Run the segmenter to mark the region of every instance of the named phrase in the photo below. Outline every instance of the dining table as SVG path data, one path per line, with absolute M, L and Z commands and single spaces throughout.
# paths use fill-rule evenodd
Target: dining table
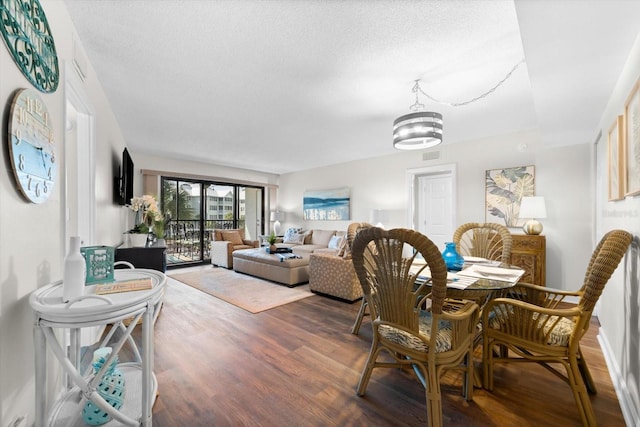
M 447 298 L 470 300 L 477 303 L 482 311 L 487 302 L 495 298 L 501 297 L 520 281 L 525 273 L 523 269 L 496 261 L 473 257 L 465 257 L 465 262 L 460 271 L 449 270 L 447 274 Z M 430 280 L 428 268 L 421 270 L 416 280 L 416 285 L 426 284 L 428 287 Z M 474 370 L 474 386 L 482 387 L 480 367 L 476 366 Z M 417 272 L 424 266 L 424 262 L 420 260 L 415 260 L 411 269 Z M 481 328 L 478 328 L 478 333 L 474 341 L 474 348 L 481 343 Z

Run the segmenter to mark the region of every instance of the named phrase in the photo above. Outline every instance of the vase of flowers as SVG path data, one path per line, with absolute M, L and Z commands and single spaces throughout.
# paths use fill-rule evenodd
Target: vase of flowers
M 129 237 L 130 245 L 136 247 L 146 247 L 150 237 L 164 238 L 164 218 L 158 207 L 157 203 L 154 197 L 150 195 L 143 195 L 142 197 L 132 197 L 130 207 L 135 213 L 135 224 L 133 228 L 128 231 Z

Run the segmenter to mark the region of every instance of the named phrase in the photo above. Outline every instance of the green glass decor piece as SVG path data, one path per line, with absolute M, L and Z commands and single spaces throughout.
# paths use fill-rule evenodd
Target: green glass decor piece
M 57 54 L 53 37 L 43 9 L 38 0 L 0 0 L 0 29 L 5 43 L 15 62 L 26 78 L 39 90 L 45 93 L 51 93 L 56 91 L 59 81 L 59 68 Z

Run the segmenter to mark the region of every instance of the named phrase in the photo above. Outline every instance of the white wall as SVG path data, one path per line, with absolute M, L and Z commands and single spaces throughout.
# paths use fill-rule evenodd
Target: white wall
M 456 144 L 443 144 L 436 149 L 441 152 L 438 160 L 422 161 L 423 152 L 400 152 L 389 156 L 340 164 L 281 176 L 277 207 L 287 215 L 282 228 L 298 225 L 306 228 L 345 229 L 350 221 L 302 221 L 302 198 L 305 190 L 347 187 L 351 188 L 351 221 L 369 221 L 370 209 L 383 209 L 392 211 L 389 227 L 407 227 L 408 196 L 406 173 L 408 169 L 454 163 L 457 165 L 457 224 L 474 221 L 485 222 L 485 170 L 530 165 L 535 165 L 535 194 L 545 196 L 549 218 L 542 220 L 547 241 L 547 285 L 564 289 L 580 288 L 592 246 L 593 217 L 591 208 L 592 180 L 591 148 L 588 144 L 550 148 L 542 147 L 538 132 L 530 131 Z M 521 233 L 521 229 L 511 229 L 515 233 Z
M 27 424 L 33 423 L 34 407 L 34 353 L 32 333 L 33 317 L 28 301 L 29 294 L 39 287 L 62 278 L 64 206 L 64 183 L 65 87 L 65 62 L 72 59 L 72 38 L 74 29 L 62 1 L 41 0 L 55 41 L 61 74 L 59 87 L 54 94 L 43 94 L 36 90 L 21 73 L 3 42 L 0 48 L 0 96 L 3 121 L 2 134 L 2 148 L 3 167 L 0 176 L 0 425 L 4 426 L 20 416 L 27 415 Z M 8 159 L 6 121 L 9 115 L 10 103 L 17 89 L 28 88 L 35 90 L 46 105 L 51 117 L 58 168 L 58 180 L 48 201 L 40 205 L 25 202 L 17 190 Z M 98 206 L 96 236 L 98 242 L 109 245 L 118 242 L 122 230 L 120 223 L 124 218 L 122 209 L 112 203 L 113 168 L 117 166 L 124 142 L 106 99 L 93 71 L 89 68 L 85 88 L 96 115 L 96 198 Z M 52 369 L 48 390 L 50 395 L 60 389 L 59 370 Z
M 139 195 L 143 192 L 141 175 L 139 173 L 141 169 L 169 172 L 188 175 L 194 175 L 213 178 L 217 177 L 223 179 L 256 183 L 266 185 L 277 185 L 277 175 L 248 170 L 210 164 L 155 156 L 144 153 L 139 153 L 131 149 L 131 155 L 135 165 L 136 171 L 136 177 L 134 181 L 134 194 Z
M 600 238 L 606 231 L 617 228 L 626 230 L 634 234 L 635 241 L 623 264 L 617 269 L 599 301 L 599 316 L 601 327 L 599 336 L 610 370 L 613 374 L 620 397 L 620 402 L 628 425 L 640 425 L 640 271 L 638 264 L 640 253 L 640 196 L 628 197 L 623 201 L 608 202 L 607 157 L 607 132 L 618 115 L 623 114 L 626 100 L 633 86 L 640 78 L 640 35 L 636 41 L 599 124 L 603 137 L 597 147 L 597 163 L 598 167 L 596 217 L 596 237 Z

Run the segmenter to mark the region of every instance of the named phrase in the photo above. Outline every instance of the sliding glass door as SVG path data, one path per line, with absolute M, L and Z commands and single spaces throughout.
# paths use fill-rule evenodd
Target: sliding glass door
M 264 214 L 262 210 L 264 193 L 263 188 L 242 186 L 233 184 L 163 177 L 161 202 L 163 211 L 168 220 L 165 239 L 167 246 L 167 265 L 172 266 L 209 262 L 210 256 L 210 244 L 215 229 L 224 229 L 243 228 L 247 239 L 258 239 Z

